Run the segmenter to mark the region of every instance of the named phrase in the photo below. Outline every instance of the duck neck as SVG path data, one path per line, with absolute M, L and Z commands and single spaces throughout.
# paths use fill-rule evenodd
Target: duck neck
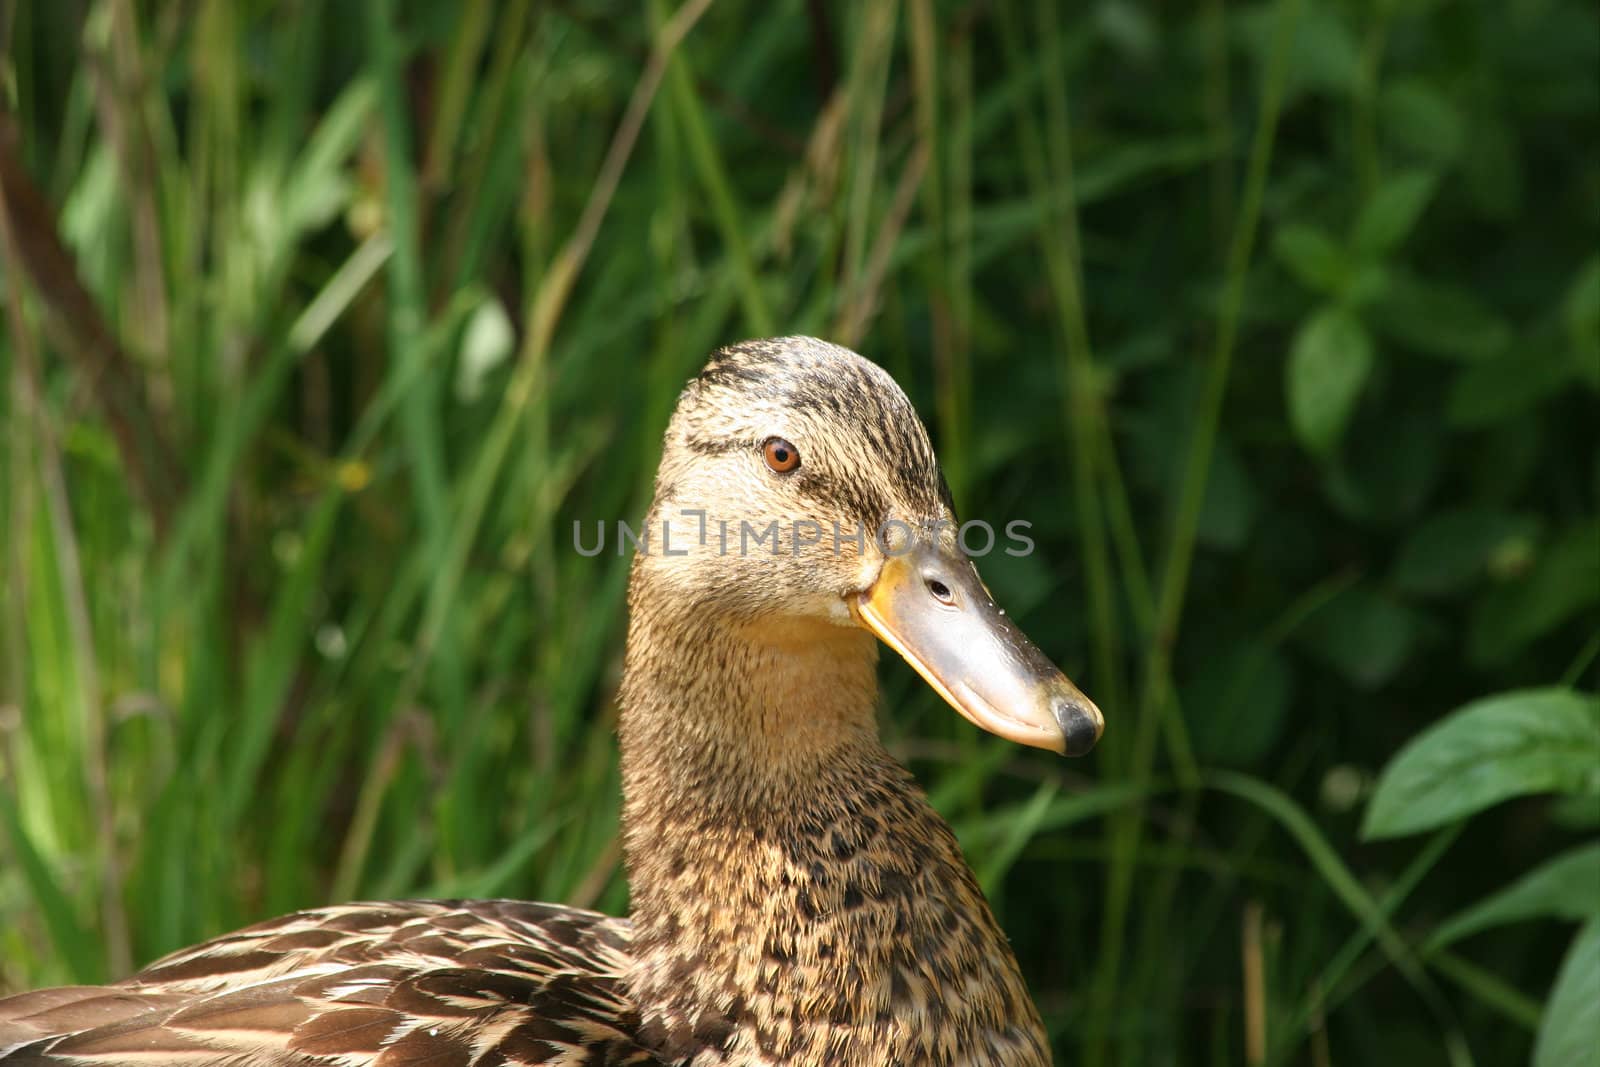
M 630 628 L 620 724 L 624 796 L 624 840 L 632 902 L 634 968 L 627 978 L 648 1040 L 667 1062 L 696 1062 L 799 1063 L 906 1064 L 947 1061 L 952 1049 L 962 1050 L 964 1063 L 1048 1064 L 1042 1029 L 1012 954 L 947 826 L 878 739 L 874 720 L 876 644 L 869 634 L 823 622 L 756 626 L 664 616 L 636 598 Z

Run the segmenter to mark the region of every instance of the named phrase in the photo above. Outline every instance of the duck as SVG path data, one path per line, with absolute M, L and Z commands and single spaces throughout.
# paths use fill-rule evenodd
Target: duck
M 1089 752 L 1105 728 L 1102 712 L 999 609 L 961 545 L 953 502 L 923 422 L 890 374 L 856 352 L 810 337 L 751 340 L 718 350 L 682 390 L 667 428 L 645 531 L 632 562 L 618 724 L 622 786 L 622 847 L 631 900 L 626 919 L 554 904 L 491 899 L 352 903 L 295 912 L 174 953 L 113 985 L 46 989 L 0 998 L 0 1066 L 181 1065 L 188 1067 L 491 1067 L 654 1065 L 1042 1067 L 1052 1062 L 1046 1032 L 1013 952 L 948 826 L 879 737 L 877 648 L 900 654 L 952 708 L 978 727 L 1018 743 L 1072 756 Z

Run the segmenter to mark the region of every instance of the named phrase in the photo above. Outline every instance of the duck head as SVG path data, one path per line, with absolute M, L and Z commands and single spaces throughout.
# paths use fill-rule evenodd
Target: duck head
M 868 630 L 910 663 L 949 704 L 979 727 L 1016 742 L 1072 755 L 1088 753 L 1104 729 L 1102 713 L 1020 630 L 995 602 L 961 544 L 956 515 L 926 431 L 902 390 L 884 370 L 849 350 L 808 337 L 745 342 L 719 351 L 684 391 L 668 429 L 649 521 L 647 551 L 635 562 L 635 584 L 647 586 L 656 607 L 664 602 L 776 640 L 816 641 L 830 630 Z

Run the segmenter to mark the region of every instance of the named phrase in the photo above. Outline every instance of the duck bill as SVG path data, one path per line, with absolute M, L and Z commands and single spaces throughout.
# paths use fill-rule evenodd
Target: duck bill
M 873 586 L 852 598 L 852 610 L 858 621 L 904 658 L 954 708 L 979 727 L 1011 741 L 1074 756 L 1088 753 L 1100 737 L 1104 723 L 1100 710 L 997 607 L 971 561 L 957 551 L 919 543 L 902 554 L 887 558 Z

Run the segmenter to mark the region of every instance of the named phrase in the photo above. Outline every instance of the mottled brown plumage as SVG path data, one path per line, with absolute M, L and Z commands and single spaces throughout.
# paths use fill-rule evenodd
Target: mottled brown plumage
M 113 986 L 39 991 L 0 1001 L 0 1065 L 183 1064 L 205 1067 L 704 1064 L 997 1065 L 1032 1067 L 1049 1063 L 1046 1039 L 1015 960 L 947 826 L 879 741 L 874 721 L 877 620 L 862 605 L 887 568 L 883 546 L 854 534 L 893 518 L 921 530 L 954 518 L 926 433 L 904 395 L 883 371 L 843 348 L 792 337 L 723 349 L 685 390 L 667 433 L 649 522 L 653 543 L 634 563 L 620 733 L 624 784 L 624 844 L 633 905 L 627 921 L 562 907 L 501 901 L 354 904 L 297 913 L 180 952 Z M 968 714 L 1014 723 L 937 663 L 931 669 L 889 633 L 885 637 Z M 779 436 L 804 457 L 796 471 L 779 473 L 762 463 L 762 444 Z M 1090 706 L 1061 678 L 1046 702 L 1063 724 Z M 929 551 L 968 569 L 946 531 L 932 528 Z M 776 519 L 777 533 L 751 546 L 741 524 L 762 532 Z M 962 588 L 994 610 L 973 574 Z

